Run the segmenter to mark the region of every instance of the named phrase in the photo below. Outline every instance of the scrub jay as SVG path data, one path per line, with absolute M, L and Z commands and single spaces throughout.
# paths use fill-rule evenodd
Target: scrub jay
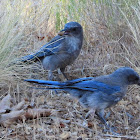
M 74 62 L 74 61 L 78 56 L 82 47 L 83 37 L 83 31 L 82 27 L 79 23 L 75 22 L 70 22 L 66 24 L 65 23 L 64 29 L 60 31 L 56 37 L 55 37 L 49 42 L 42 47 L 41 48 L 40 50 L 33 54 L 22 57 L 19 61 L 23 62 L 32 61 L 41 61 L 45 70 L 49 70 L 49 74 L 48 76 L 50 81 L 51 79 L 52 81 L 53 77 L 52 71 L 56 70 L 59 67 L 62 73 L 65 77 L 67 79 L 66 75 L 65 75 L 64 71 L 67 65 L 69 65 Z
M 39 84 L 43 86 L 48 86 L 52 87 L 46 89 L 51 89 L 68 91 L 72 96 L 77 98 L 82 106 L 89 108 L 88 116 L 90 113 L 93 117 L 95 113 L 105 125 L 110 129 L 109 124 L 108 126 L 104 117 L 104 110 L 118 103 L 125 96 L 127 89 L 128 86 L 131 85 L 136 84 L 140 86 L 140 78 L 138 74 L 132 68 L 126 67 L 121 67 L 112 73 L 108 75 L 106 75 L 95 77 L 81 78 L 68 81 L 64 82 L 53 81 L 49 81 L 34 79 L 26 79 L 25 81 Z

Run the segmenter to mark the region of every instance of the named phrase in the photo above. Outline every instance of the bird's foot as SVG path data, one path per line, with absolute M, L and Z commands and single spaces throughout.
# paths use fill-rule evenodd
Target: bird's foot
M 107 132 L 114 134 L 112 135 L 122 135 L 118 133 L 117 132 L 117 128 L 115 127 L 111 127 L 108 125 L 107 124 L 103 130 L 104 133 L 108 133 Z M 99 124 L 101 125 L 99 126 L 103 128 L 105 126 L 103 124 Z
M 91 115 L 92 118 L 94 118 L 95 112 L 95 108 L 94 110 L 93 108 L 89 110 L 85 117 L 86 119 Z

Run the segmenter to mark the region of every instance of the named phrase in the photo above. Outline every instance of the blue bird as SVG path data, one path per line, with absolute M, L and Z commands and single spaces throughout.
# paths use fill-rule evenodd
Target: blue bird
M 66 24 L 65 23 L 64 29 L 60 31 L 56 37 L 55 37 L 49 42 L 42 47 L 41 46 L 40 50 L 33 54 L 25 56 L 17 61 L 24 62 L 30 61 L 28 62 L 37 61 L 41 61 L 45 70 L 49 70 L 49 76 L 48 74 L 49 80 L 51 80 L 53 79 L 53 73 L 51 72 L 57 69 L 60 68 L 60 70 L 67 80 L 67 77 L 65 73 L 64 73 L 66 66 L 72 64 L 74 61 L 78 56 L 82 47 L 83 37 L 83 29 L 81 25 L 79 23 L 75 22 L 70 22 Z
M 81 78 L 68 81 L 64 82 L 53 81 L 49 81 L 34 79 L 26 79 L 25 81 L 32 83 L 36 83 L 42 86 L 46 86 L 47 90 L 48 89 L 63 90 L 69 92 L 73 97 L 77 98 L 82 106 L 89 109 L 89 111 L 87 115 L 87 117 L 90 113 L 93 117 L 95 113 L 105 125 L 110 129 L 109 124 L 108 126 L 104 117 L 104 110 L 118 103 L 125 95 L 127 91 L 128 86 L 131 85 L 136 84 L 140 86 L 140 78 L 137 72 L 135 72 L 132 68 L 126 67 L 121 67 L 112 73 L 108 75 L 106 75 L 95 77 Z M 48 86 L 51 88 L 47 88 Z

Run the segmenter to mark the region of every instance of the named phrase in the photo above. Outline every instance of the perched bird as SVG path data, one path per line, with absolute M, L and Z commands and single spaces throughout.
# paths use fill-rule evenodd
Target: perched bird
M 25 81 L 33 83 L 36 83 L 44 86 L 48 86 L 52 87 L 48 89 L 51 89 L 68 91 L 72 96 L 77 98 L 82 106 L 83 106 L 90 109 L 89 110 L 88 114 L 91 114 L 93 117 L 95 113 L 105 125 L 110 129 L 109 124 L 108 126 L 104 117 L 104 110 L 118 103 L 125 96 L 127 89 L 128 86 L 131 85 L 136 84 L 140 86 L 140 77 L 132 68 L 126 67 L 121 67 L 112 73 L 108 75 L 99 76 L 97 77 L 92 77 L 76 79 L 64 82 L 50 81 L 41 80 L 33 79 L 26 79 Z
M 83 37 L 83 29 L 81 25 L 79 23 L 75 22 L 70 22 L 65 24 L 64 29 L 60 31 L 56 37 L 55 37 L 49 42 L 42 47 L 41 48 L 40 50 L 33 54 L 25 56 L 20 59 L 20 61 L 24 62 L 31 61 L 41 61 L 45 70 L 49 70 L 49 80 L 51 80 L 53 79 L 53 75 L 52 71 L 57 70 L 55 69 L 60 68 L 60 70 L 67 80 L 67 77 L 64 72 L 66 66 L 74 62 L 74 61 L 78 56 L 82 47 Z

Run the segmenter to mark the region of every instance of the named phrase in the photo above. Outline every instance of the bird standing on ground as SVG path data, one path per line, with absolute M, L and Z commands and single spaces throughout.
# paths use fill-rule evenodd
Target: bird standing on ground
M 110 129 L 109 124 L 108 126 L 104 117 L 104 110 L 118 103 L 125 95 L 127 91 L 127 87 L 130 85 L 136 84 L 140 86 L 140 78 L 138 74 L 132 68 L 126 67 L 121 67 L 112 73 L 112 74 L 95 77 L 91 77 L 85 78 L 76 79 L 64 82 L 50 81 L 41 80 L 33 79 L 26 79 L 25 81 L 39 84 L 43 86 L 48 86 L 52 87 L 46 89 L 51 89 L 68 91 L 72 96 L 77 98 L 82 106 L 89 108 L 88 116 L 90 113 L 93 117 L 95 113 L 105 125 Z
M 83 31 L 82 27 L 79 23 L 75 22 L 70 22 L 66 24 L 65 23 L 64 29 L 60 31 L 61 32 L 49 42 L 42 47 L 39 51 L 33 54 L 25 56 L 20 59 L 20 61 L 24 62 L 31 61 L 42 61 L 43 66 L 45 70 L 49 70 L 49 80 L 51 80 L 53 79 L 53 75 L 52 71 L 57 70 L 55 69 L 60 68 L 60 70 L 67 80 L 67 77 L 64 72 L 65 69 L 67 65 L 69 65 L 74 62 L 74 61 L 78 56 L 82 47 L 83 37 Z

